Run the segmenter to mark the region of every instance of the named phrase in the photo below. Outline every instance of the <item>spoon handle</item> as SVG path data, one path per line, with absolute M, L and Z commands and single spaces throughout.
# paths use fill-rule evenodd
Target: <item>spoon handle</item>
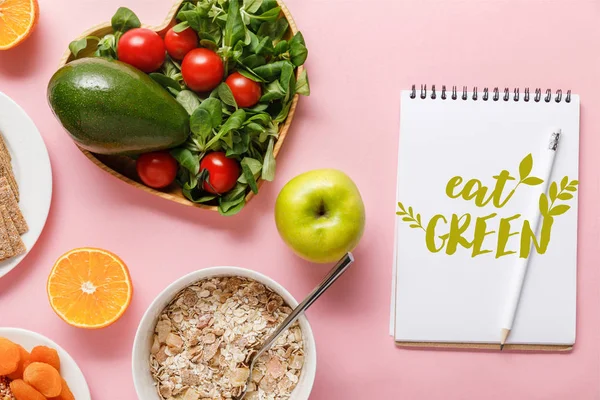
M 300 315 L 310 307 L 347 269 L 354 261 L 353 255 L 348 251 L 338 262 L 324 279 L 321 284 L 316 287 L 289 315 L 265 342 L 263 346 L 253 359 L 256 359 L 275 342 L 278 337 L 290 326 L 298 319 Z

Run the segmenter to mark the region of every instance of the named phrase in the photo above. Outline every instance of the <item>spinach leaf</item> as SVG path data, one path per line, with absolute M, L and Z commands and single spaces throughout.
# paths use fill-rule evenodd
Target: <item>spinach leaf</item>
M 101 39 L 95 36 L 87 36 L 87 37 L 74 41 L 73 41 L 69 44 L 69 48 L 74 57 L 77 57 L 80 51 L 84 50 L 87 46 L 88 44 L 88 40 L 94 40 L 99 42 L 100 40 Z
M 164 74 L 169 77 L 175 80 L 177 80 L 182 77 L 181 76 L 181 66 L 175 62 L 169 57 L 167 57 L 161 69 Z
M 232 114 L 222 126 L 219 131 L 219 134 L 228 132 L 234 130 L 239 129 L 242 125 L 246 118 L 246 112 L 242 109 L 238 109 Z
M 274 50 L 272 40 L 267 36 L 259 38 L 257 35 L 249 31 L 250 40 L 249 49 L 250 52 L 257 55 L 268 55 L 272 54 Z
M 290 100 L 288 103 L 283 106 L 277 115 L 273 120 L 273 122 L 277 123 L 281 123 L 285 121 L 289 113 L 292 103 Z
M 237 108 L 237 104 L 231 90 L 227 84 L 223 82 L 217 87 L 217 91 L 218 95 L 222 102 L 229 106 Z
M 244 207 L 245 203 L 245 198 L 242 197 L 241 199 L 235 201 L 240 201 L 236 204 L 231 203 L 226 203 L 222 201 L 221 200 L 218 209 L 220 215 L 225 216 L 232 216 L 240 212 L 243 207 Z
M 283 89 L 285 94 L 284 98 L 284 102 L 286 102 L 292 98 L 295 93 L 295 86 L 296 84 L 294 72 L 294 66 L 289 62 L 285 62 L 282 68 L 280 79 L 279 81 Z
M 260 83 L 261 82 L 265 82 L 265 80 L 261 78 L 252 71 L 253 70 L 247 69 L 239 69 L 237 72 L 249 79 L 253 80 Z
M 260 175 L 261 169 L 262 171 L 262 166 L 261 162 L 255 159 L 248 157 L 244 157 L 240 163 L 240 165 L 247 165 L 254 179 L 257 180 Z M 248 182 L 244 173 L 243 172 L 237 181 L 244 184 Z
M 206 149 L 211 149 L 213 145 L 219 141 L 225 134 L 237 129 L 241 127 L 246 118 L 246 112 L 242 109 L 238 109 L 233 113 L 221 127 L 218 132 L 206 145 Z
M 266 86 L 261 98 L 260 97 L 260 102 L 271 102 L 271 101 L 284 98 L 286 94 L 286 90 L 282 86 L 277 80 L 270 83 Z
M 198 31 L 201 29 L 202 17 L 195 9 L 194 10 L 186 11 L 183 12 L 184 23 L 187 23 L 187 25 L 196 31 Z
M 174 26 L 173 29 L 174 32 L 179 33 L 185 30 L 190 27 L 190 23 L 189 25 L 188 21 L 183 21 Z
M 176 99 L 186 110 L 191 116 L 195 110 L 200 106 L 200 101 L 197 95 L 193 92 L 189 90 L 183 90 L 177 94 Z
M 94 55 L 99 57 L 103 57 L 111 59 L 117 59 L 117 41 L 115 35 L 109 34 L 100 39 L 97 49 Z
M 298 79 L 296 83 L 296 90 L 295 88 L 296 93 L 301 95 L 308 96 L 310 95 L 310 86 L 308 77 L 306 69 L 305 69 L 303 70 L 302 70 Z
M 263 1 L 264 0 L 244 0 L 244 10 L 248 13 L 254 14 L 255 13 L 259 10 L 262 5 Z
M 186 11 L 195 10 L 195 5 L 190 2 L 184 2 L 177 14 L 176 19 L 180 21 L 187 21 L 186 15 L 185 13 Z
M 226 24 L 223 37 L 224 41 L 224 45 L 228 47 L 232 47 L 239 41 L 245 38 L 246 34 L 246 27 L 242 19 L 240 11 L 239 0 L 230 0 L 228 9 L 227 16 Z
M 261 125 L 257 123 L 253 122 L 250 123 L 244 126 L 247 133 L 256 135 L 257 134 L 259 135 L 263 133 L 266 129 Z
M 198 107 L 191 116 L 190 121 L 190 128 L 192 132 L 199 140 L 201 144 L 207 143 L 206 142 L 207 137 L 211 134 L 212 130 L 212 119 L 210 113 L 205 109 Z M 199 150 L 204 150 L 204 147 Z
M 281 18 L 277 20 L 272 22 L 263 22 L 257 32 L 257 37 L 268 37 L 274 42 L 281 40 L 289 28 L 289 24 L 285 18 Z
M 278 4 L 276 0 L 263 0 L 263 2 L 260 9 L 263 13 L 273 8 L 278 7 Z
M 301 32 L 297 32 L 295 36 L 290 40 L 289 53 L 290 51 L 290 59 L 295 66 L 299 66 L 304 64 L 306 60 L 308 55 L 308 51 L 305 45 L 305 41 Z
M 251 18 L 262 21 L 267 21 L 272 22 L 278 20 L 281 11 L 281 7 L 276 7 L 267 11 L 260 15 L 250 15 L 250 19 Z
M 278 61 L 272 63 L 263 65 L 253 69 L 253 72 L 257 74 L 260 77 L 268 82 L 270 82 L 278 78 L 281 74 L 283 66 L 290 63 L 287 61 Z
M 254 115 L 246 120 L 245 125 L 252 122 L 258 122 L 264 125 L 268 125 L 271 121 L 271 117 L 269 114 L 265 113 L 259 113 L 255 115 Z
M 209 114 L 211 118 L 210 122 L 211 128 L 216 128 L 220 126 L 222 121 L 222 102 L 215 98 L 209 98 L 200 103 L 200 108 L 206 110 Z
M 238 183 L 232 190 L 225 195 L 219 198 L 219 212 L 223 215 L 233 215 L 240 211 L 245 204 L 245 196 L 247 185 L 245 184 Z
M 248 132 L 244 130 L 245 131 L 233 131 L 231 138 L 231 147 L 227 150 L 226 155 L 227 157 L 240 156 L 247 152 L 249 147 L 250 141 L 250 136 Z
M 158 83 L 166 89 L 171 88 L 178 92 L 181 90 L 181 86 L 178 82 L 171 78 L 161 73 L 150 73 L 149 75 L 152 79 Z
M 278 42 L 274 49 L 273 55 L 274 54 L 275 56 L 279 56 L 289 51 L 289 45 L 287 41 L 285 40 L 280 40 L 282 41 Z
M 253 173 L 249 166 L 245 163 L 241 162 L 242 172 L 245 179 L 253 193 L 257 194 L 258 192 L 258 188 L 256 180 L 254 177 Z
M 141 23 L 138 17 L 129 9 L 125 7 L 120 7 L 112 18 L 111 20 L 111 24 L 114 31 L 122 34 L 131 29 L 141 27 Z
M 253 54 L 251 55 L 246 57 L 241 60 L 240 63 L 244 65 L 245 68 L 251 69 L 255 68 L 259 66 L 267 64 L 266 63 L 266 58 L 260 55 Z
M 262 103 L 258 103 L 258 104 L 251 108 L 247 108 L 246 111 L 247 113 L 251 114 L 255 114 L 262 113 L 268 109 L 268 104 Z
M 274 147 L 274 138 L 270 138 L 268 146 L 265 155 L 264 161 L 262 169 L 262 179 L 268 181 L 273 181 L 275 176 L 275 172 L 276 162 L 273 151 Z
M 207 48 L 215 52 L 217 52 L 217 51 L 219 48 L 216 42 L 212 40 L 208 39 L 201 39 L 200 42 L 199 41 L 201 47 Z
M 170 151 L 170 154 L 176 159 L 180 166 L 184 168 L 188 171 L 195 177 L 199 172 L 199 158 L 196 156 L 189 150 L 185 148 L 177 148 Z
M 244 48 L 244 44 L 242 41 L 238 41 L 240 42 L 237 42 L 232 51 L 232 55 L 233 59 L 239 62 L 240 58 L 242 57 Z
M 216 22 L 209 18 L 201 20 L 200 29 L 198 33 L 200 40 L 208 40 L 212 41 L 218 45 L 220 44 L 222 37 L 222 29 L 220 25 Z

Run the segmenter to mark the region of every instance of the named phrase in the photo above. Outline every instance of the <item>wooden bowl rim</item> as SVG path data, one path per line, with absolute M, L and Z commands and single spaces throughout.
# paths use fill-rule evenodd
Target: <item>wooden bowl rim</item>
M 103 163 L 91 152 L 82 148 L 76 144 L 79 150 L 91 161 L 99 168 L 134 187 L 162 198 L 188 206 L 215 211 L 219 211 L 217 206 L 215 206 L 195 203 L 187 199 L 180 192 L 179 196 L 151 188 L 126 176 Z M 293 97 L 291 108 L 283 126 L 280 129 L 278 139 L 274 147 L 274 158 L 276 159 L 286 137 L 296 111 L 299 95 L 297 94 Z M 177 12 L 185 0 L 176 0 L 163 23 L 157 26 L 151 26 L 143 24 L 142 26 L 160 33 L 165 32 L 176 17 Z M 89 36 L 97 36 L 97 31 L 108 30 L 113 30 L 110 21 L 96 25 L 78 36 L 75 40 L 79 40 Z M 295 35 L 298 31 L 296 24 L 288 8 L 282 0 L 276 0 L 289 24 L 292 35 Z M 58 70 L 72 60 L 72 54 L 69 48 L 64 53 L 59 63 Z M 247 204 L 254 196 L 254 192 L 247 193 L 245 200 Z M 296 72 L 297 79 L 305 68 L 301 65 Z M 259 178 L 258 183 L 259 190 L 264 181 Z

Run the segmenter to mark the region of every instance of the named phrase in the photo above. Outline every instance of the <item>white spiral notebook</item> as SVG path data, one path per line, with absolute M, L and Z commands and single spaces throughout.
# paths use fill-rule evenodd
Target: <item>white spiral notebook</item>
M 579 150 L 579 97 L 568 92 L 534 89 L 476 90 L 422 86 L 402 93 L 401 102 L 396 211 L 396 231 L 390 333 L 400 346 L 469 347 L 499 349 L 501 316 L 506 303 L 512 276 L 519 258 L 529 258 L 529 265 L 516 318 L 506 347 L 516 349 L 562 350 L 571 348 L 575 341 L 576 313 L 578 166 Z M 548 192 L 543 194 L 543 168 L 550 134 L 558 127 L 562 132 Z M 537 233 L 533 220 L 538 212 L 542 215 Z

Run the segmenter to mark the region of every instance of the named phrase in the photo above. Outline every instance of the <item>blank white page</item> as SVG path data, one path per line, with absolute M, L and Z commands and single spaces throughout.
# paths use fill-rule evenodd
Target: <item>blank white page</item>
M 446 185 L 453 176 L 462 176 L 464 184 L 473 177 L 492 190 L 496 182 L 493 177 L 507 169 L 516 180 L 506 183 L 503 199 L 519 179 L 519 164 L 528 153 L 533 155 L 533 168 L 530 175 L 545 179 L 543 168 L 552 129 L 561 128 L 562 134 L 551 180 L 560 182 L 563 176 L 568 176 L 570 181 L 578 178 L 579 124 L 579 96 L 573 96 L 568 104 L 564 97 L 557 104 L 554 93 L 551 101 L 529 102 L 502 99 L 484 101 L 480 92 L 477 100 L 472 100 L 472 93 L 468 93 L 468 100 L 456 99 L 431 99 L 429 91 L 426 99 L 410 99 L 410 91 L 404 91 L 401 100 L 400 136 L 397 191 L 397 199 L 420 216 L 425 229 L 432 216 L 441 213 L 448 221 L 448 226 L 441 221 L 435 229 L 438 244 L 443 242 L 438 237 L 448 232 L 452 214 L 471 214 L 472 220 L 462 236 L 472 241 L 476 218 L 494 213 L 498 215 L 487 220 L 487 230 L 497 232 L 484 237 L 482 248 L 493 252 L 472 257 L 472 250 L 458 246 L 455 254 L 447 255 L 444 249 L 436 253 L 427 250 L 424 229 L 412 227 L 396 215 L 395 281 L 392 322 L 396 342 L 439 342 L 498 343 L 500 339 L 500 324 L 514 268 L 517 264 L 523 221 L 527 219 L 533 226 L 542 186 L 520 185 L 504 207 L 498 208 L 491 203 L 481 207 L 461 198 L 453 199 L 446 195 Z M 568 192 L 575 197 L 564 201 L 556 199 L 556 204 L 570 205 L 570 210 L 555 217 L 547 250 L 543 255 L 532 250 L 520 304 L 508 343 L 529 344 L 573 344 L 575 340 L 576 312 L 577 222 L 577 192 Z M 506 249 L 518 252 L 496 258 L 500 219 L 522 214 L 510 222 L 511 232 L 520 232 L 508 239 Z

